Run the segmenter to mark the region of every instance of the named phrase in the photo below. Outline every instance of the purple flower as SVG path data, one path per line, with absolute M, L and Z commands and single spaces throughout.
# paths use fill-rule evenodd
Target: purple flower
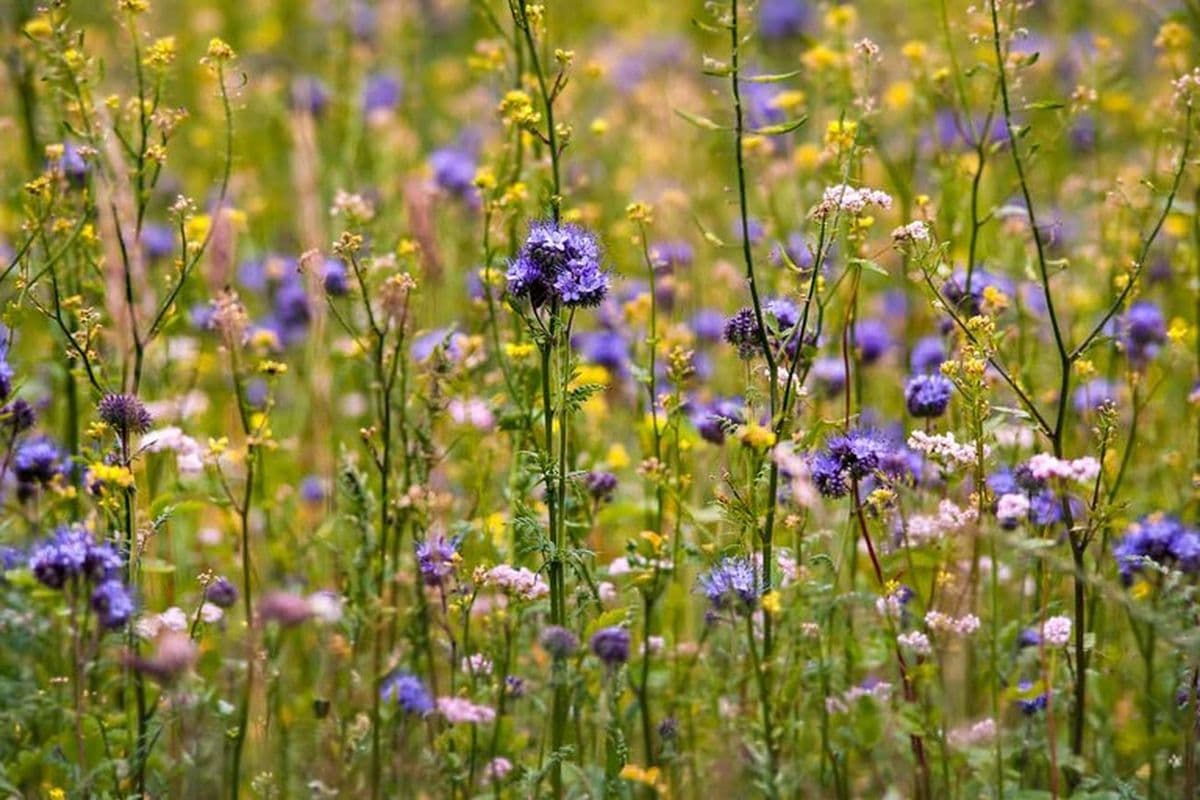
M 604 367 L 614 374 L 623 375 L 629 371 L 629 346 L 623 336 L 615 331 L 607 330 L 581 332 L 572 337 L 572 344 L 587 362 Z
M 434 710 L 434 701 L 432 696 L 420 679 L 413 675 L 406 672 L 398 671 L 391 674 L 382 681 L 380 689 L 381 699 L 390 702 L 395 702 L 405 713 L 424 717 Z
M 552 625 L 543 629 L 539 638 L 540 645 L 552 656 L 556 658 L 565 658 L 571 656 L 578 648 L 580 639 L 570 630 L 562 626 Z
M 946 410 L 952 395 L 953 385 L 950 380 L 939 374 L 918 374 L 908 380 L 905 391 L 906 404 L 910 415 L 919 418 L 934 418 L 942 415 Z
M 874 319 L 867 319 L 856 324 L 854 330 L 854 340 L 860 361 L 865 365 L 870 365 L 875 363 L 883 357 L 891 346 L 891 337 L 887 327 L 882 321 Z
M 430 155 L 429 162 L 437 186 L 449 194 L 463 198 L 471 197 L 475 191 L 474 181 L 477 168 L 474 156 L 469 151 L 455 147 L 437 149 Z
M 602 302 L 609 290 L 609 278 L 602 268 L 600 250 L 596 238 L 589 232 L 575 225 L 560 226 L 548 221 L 540 221 L 532 224 L 527 238 L 516 259 L 510 262 L 507 276 L 509 293 L 515 297 L 528 297 L 536 307 L 552 297 L 570 307 L 596 307 Z
M 205 588 L 205 600 L 221 608 L 231 608 L 235 603 L 239 595 L 238 590 L 226 577 L 218 577 Z
M 349 281 L 346 267 L 343 262 L 337 259 L 326 259 L 322 267 L 322 284 L 325 292 L 331 296 L 337 297 L 346 295 L 349 291 Z
M 1124 537 L 1113 546 L 1113 554 L 1123 581 L 1127 584 L 1131 582 L 1134 573 L 1141 570 L 1143 560 L 1148 559 L 1162 565 L 1175 565 L 1186 573 L 1200 572 L 1200 532 L 1184 524 L 1175 516 L 1158 513 L 1145 516 L 1129 526 Z
M 758 12 L 758 29 L 761 37 L 765 40 L 779 40 L 792 38 L 802 34 L 807 30 L 811 22 L 812 11 L 807 0 L 762 0 Z
M 723 610 L 731 608 L 739 612 L 748 613 L 758 605 L 758 593 L 753 569 L 748 559 L 737 557 L 726 557 L 719 562 L 706 574 L 702 576 L 699 581 L 702 590 L 715 610 Z
M 110 630 L 122 627 L 132 616 L 134 612 L 134 605 L 132 596 L 122 582 L 116 579 L 109 579 L 97 585 L 91 596 L 91 608 L 95 611 L 102 626 Z
M 757 353 L 760 346 L 760 335 L 756 317 L 753 309 L 747 307 L 738 311 L 725 322 L 723 337 L 727 343 L 736 347 L 740 358 L 744 360 L 750 360 Z
M 877 432 L 866 429 L 855 429 L 846 434 L 833 437 L 827 444 L 827 451 L 851 477 L 862 479 L 878 469 L 882 458 L 891 449 Z
M 29 558 L 29 567 L 35 578 L 44 585 L 53 589 L 60 589 L 69 581 L 82 575 L 88 558 L 91 541 L 90 535 L 82 528 L 65 526 L 58 529 L 50 538 L 35 546 Z
M 447 539 L 443 534 L 436 534 L 416 544 L 416 555 L 420 574 L 426 586 L 441 586 L 453 572 L 460 558 L 457 549 L 460 541 L 458 537 Z
M 369 76 L 364 85 L 362 93 L 362 104 L 364 113 L 369 116 L 394 110 L 400 102 L 403 86 L 400 80 L 391 75 L 384 73 L 376 73 Z
M 1122 319 L 1120 341 L 1127 356 L 1135 368 L 1142 369 L 1152 360 L 1166 339 L 1166 326 L 1162 311 L 1150 301 L 1139 301 L 1131 306 Z
M 591 651 L 604 663 L 610 668 L 628 661 L 630 648 L 630 634 L 623 628 L 614 626 L 601 629 L 594 634 L 590 641 Z
M 56 476 L 61 473 L 64 467 L 61 452 L 51 439 L 45 436 L 28 438 L 19 446 L 13 460 L 13 472 L 19 483 L 31 485 L 48 483 Z
M 610 501 L 618 483 L 618 479 L 612 472 L 593 470 L 584 476 L 583 482 L 589 494 L 598 501 Z
M 1017 689 L 1021 696 L 1017 698 L 1017 704 L 1023 714 L 1030 716 L 1046 708 L 1048 703 L 1048 695 L 1044 692 L 1032 697 L 1025 697 L 1033 691 L 1033 684 L 1027 680 L 1023 680 L 1018 683 Z
M 98 417 L 114 429 L 125 439 L 131 433 L 142 434 L 148 431 L 153 421 L 151 416 L 143 403 L 133 395 L 108 393 L 98 403 Z
M 722 337 L 725 323 L 725 318 L 720 312 L 712 309 L 702 309 L 693 316 L 691 322 L 691 327 L 696 337 L 699 341 L 712 343 L 720 341 Z
M 946 351 L 942 339 L 936 336 L 930 336 L 919 339 L 914 346 L 910 358 L 910 366 L 913 373 L 933 373 L 940 371 L 940 366 L 946 359 Z
M 838 459 L 825 452 L 818 452 L 809 461 L 810 476 L 813 484 L 822 495 L 828 498 L 842 498 L 849 492 L 849 487 L 844 470 Z
M 1098 409 L 1107 403 L 1117 403 L 1117 387 L 1111 382 L 1102 378 L 1096 378 L 1078 387 L 1073 394 L 1072 403 L 1076 411 L 1081 412 Z

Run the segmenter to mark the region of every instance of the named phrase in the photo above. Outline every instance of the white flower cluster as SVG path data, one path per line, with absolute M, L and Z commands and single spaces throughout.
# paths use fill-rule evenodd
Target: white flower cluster
M 894 244 L 902 244 L 928 241 L 930 237 L 930 233 L 928 225 L 923 221 L 918 220 L 896 228 L 892 231 L 891 236 Z
M 141 440 L 141 451 L 155 453 L 167 451 L 175 452 L 177 468 L 181 474 L 188 475 L 200 473 L 204 468 L 204 449 L 195 439 L 183 433 L 182 429 L 177 426 L 167 426 L 147 433 Z
M 962 509 L 949 499 L 943 499 L 939 504 L 937 515 L 914 515 L 907 522 L 905 538 L 910 547 L 940 540 L 948 534 L 959 530 L 974 521 L 977 515 L 975 509 Z
M 1027 517 L 1030 507 L 1030 502 L 1027 496 L 1021 493 L 1009 493 L 1001 496 L 997 499 L 996 515 L 998 520 L 1004 525 L 1014 525 Z
M 976 444 L 970 441 L 966 442 L 958 442 L 952 432 L 944 434 L 928 434 L 922 431 L 914 431 L 910 436 L 907 443 L 910 448 L 914 450 L 944 463 L 955 463 L 963 465 L 974 464 L 976 457 Z M 985 459 L 990 455 L 990 448 L 985 445 L 983 449 Z
M 1193 96 L 1200 88 L 1200 68 L 1196 68 L 1191 73 L 1186 73 L 1172 82 L 1174 93 L 1174 98 L 1176 102 L 1180 102 L 1186 105 L 1191 105 Z
M 1101 464 L 1094 458 L 1089 456 L 1071 460 L 1060 459 L 1048 453 L 1042 453 L 1034 456 L 1029 460 L 1028 466 L 1032 475 L 1039 480 L 1046 480 L 1052 478 L 1060 478 L 1085 483 L 1093 481 L 1099 473 Z
M 1043 624 L 1042 637 L 1045 643 L 1053 647 L 1064 647 L 1070 642 L 1072 628 L 1072 620 L 1065 616 L 1055 616 L 1047 619 Z
M 884 192 L 866 188 L 860 189 L 844 184 L 838 184 L 825 189 L 822 200 L 813 212 L 813 216 L 819 219 L 829 218 L 836 210 L 858 216 L 871 206 L 876 206 L 886 210 L 892 206 L 892 198 Z
M 855 704 L 862 698 L 870 698 L 882 703 L 887 701 L 892 692 L 892 684 L 884 681 L 879 681 L 870 686 L 864 686 L 860 685 L 852 687 L 839 696 L 835 695 L 826 697 L 825 702 L 828 713 L 833 714 L 848 712 L 851 705 Z
M 928 638 L 924 633 L 917 631 L 913 631 L 907 633 L 901 634 L 896 638 L 901 647 L 918 655 L 928 655 L 932 650 L 930 642 Z
M 452 724 L 484 724 L 492 722 L 495 718 L 496 714 L 495 710 L 487 706 L 476 704 L 465 698 L 457 697 L 438 697 L 436 703 L 438 711 Z
M 949 732 L 948 741 L 956 750 L 985 743 L 993 740 L 997 732 L 997 726 L 995 720 L 991 718 L 987 718 L 966 726 L 957 728 Z
M 977 616 L 970 614 L 956 618 L 935 610 L 927 613 L 925 617 L 926 624 L 932 631 L 947 633 L 951 633 L 961 636 L 968 636 L 979 630 L 981 623 Z
M 549 586 L 540 575 L 524 567 L 515 568 L 509 565 L 503 564 L 491 568 L 485 575 L 485 582 L 489 585 L 497 587 L 523 600 L 531 601 L 547 596 L 549 592 Z

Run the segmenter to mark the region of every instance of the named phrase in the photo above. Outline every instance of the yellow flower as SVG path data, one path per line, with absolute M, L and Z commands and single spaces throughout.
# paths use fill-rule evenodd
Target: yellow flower
M 534 345 L 527 343 L 505 343 L 504 347 L 506 355 L 513 360 L 522 360 L 529 357 L 534 353 L 535 349 Z
M 781 615 L 782 611 L 782 605 L 779 592 L 775 590 L 771 590 L 762 596 L 761 600 L 761 604 L 764 611 L 773 617 L 777 617 Z
M 850 120 L 834 120 L 829 122 L 825 134 L 825 142 L 826 146 L 845 150 L 852 146 L 856 137 L 858 126 L 856 121 Z
M 1172 321 L 1167 332 L 1167 336 L 1173 343 L 1178 344 L 1182 343 L 1190 337 L 1191 331 L 1191 327 L 1185 319 L 1176 316 Z
M 915 64 L 923 63 L 926 59 L 928 54 L 928 47 L 924 42 L 916 40 L 910 40 L 902 45 L 901 52 L 904 57 Z
M 89 470 L 93 481 L 125 488 L 131 488 L 134 484 L 134 477 L 129 468 L 119 465 L 112 465 L 101 462 L 96 462 L 90 465 Z
M 902 110 L 910 106 L 915 94 L 914 86 L 910 81 L 900 80 L 892 83 L 885 89 L 883 98 L 886 106 L 892 110 Z
M 622 779 L 652 787 L 656 787 L 659 776 L 659 768 L 655 767 L 643 768 L 633 764 L 627 764 L 622 769 L 619 775 Z
M 623 445 L 619 443 L 614 443 L 609 447 L 604 460 L 613 470 L 620 470 L 630 465 L 630 458 L 627 451 Z
M 828 29 L 844 33 L 853 29 L 857 22 L 857 10 L 851 5 L 835 5 L 826 12 L 824 22 Z
M 755 449 L 764 450 L 773 446 L 776 442 L 776 436 L 770 429 L 757 423 L 751 423 L 742 427 L 739 432 L 738 437 L 742 444 Z

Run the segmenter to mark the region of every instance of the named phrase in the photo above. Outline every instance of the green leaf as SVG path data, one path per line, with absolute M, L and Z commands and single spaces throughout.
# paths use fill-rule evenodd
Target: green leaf
M 771 83 L 783 81 L 801 74 L 801 70 L 794 70 L 789 72 L 781 73 L 766 74 L 744 77 L 741 79 L 747 82 L 760 83 Z
M 801 116 L 801 117 L 791 121 L 752 130 L 751 133 L 762 135 L 780 135 L 792 132 L 803 126 L 807 120 L 807 116 Z
M 1023 110 L 1050 110 L 1065 108 L 1065 103 L 1058 101 L 1036 101 L 1025 106 Z
M 889 276 L 888 271 L 874 260 L 858 258 L 850 259 L 850 264 L 855 265 L 884 276 Z
M 715 131 L 726 131 L 731 129 L 726 126 L 722 126 L 715 122 L 705 117 L 701 116 L 676 108 L 674 110 L 677 115 L 696 126 L 704 130 Z

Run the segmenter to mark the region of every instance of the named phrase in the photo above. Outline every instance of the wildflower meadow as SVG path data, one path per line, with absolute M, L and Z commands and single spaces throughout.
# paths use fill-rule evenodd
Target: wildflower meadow
M 897 798 L 1200 798 L 1200 118 L 1200 0 L 0 0 L 0 798 Z

